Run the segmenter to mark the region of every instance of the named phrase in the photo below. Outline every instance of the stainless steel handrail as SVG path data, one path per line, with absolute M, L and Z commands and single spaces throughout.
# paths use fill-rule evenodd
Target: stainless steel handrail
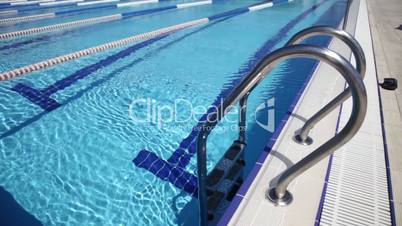
M 315 26 L 303 30 L 294 35 L 287 43 L 286 46 L 296 44 L 308 38 L 319 35 L 330 36 L 335 37 L 339 39 L 345 43 L 351 50 L 356 60 L 356 68 L 360 75 L 363 80 L 365 75 L 366 69 L 366 61 L 364 52 L 362 48 L 356 39 L 352 35 L 345 31 L 325 26 Z M 312 128 L 323 118 L 335 109 L 351 96 L 350 88 L 347 88 L 340 94 L 332 100 L 315 114 L 307 120 L 303 126 L 298 132 L 294 138 L 296 142 L 307 145 L 311 144 L 313 142 L 312 138 L 308 136 Z
M 267 55 L 240 83 L 224 100 L 215 110 L 207 115 L 207 119 L 199 129 L 199 134 L 197 140 L 198 191 L 200 218 L 200 225 L 207 225 L 208 218 L 206 185 L 207 183 L 207 171 L 206 162 L 207 158 L 206 151 L 206 144 L 208 136 L 213 129 L 224 116 L 229 107 L 241 100 L 243 102 L 251 92 L 279 62 L 288 59 L 301 57 L 321 60 L 329 64 L 338 70 L 344 77 L 350 86 L 353 98 L 353 109 L 351 117 L 344 129 L 336 136 L 302 160 L 284 172 L 280 178 L 278 186 L 272 189 L 274 196 L 270 199 L 278 203 L 282 203 L 291 202 L 292 196 L 286 190 L 288 184 L 296 177 L 312 166 L 316 163 L 330 154 L 337 148 L 349 140 L 357 131 L 360 127 L 364 118 L 366 110 L 367 99 L 364 85 L 359 74 L 348 61 L 338 54 L 329 49 L 300 44 L 281 48 Z
M 276 186 L 268 190 L 267 194 L 267 198 L 278 205 L 288 205 L 292 200 L 292 195 L 287 189 L 288 185 L 298 176 L 335 151 L 341 146 L 350 140 L 357 132 L 363 123 L 367 109 L 367 96 L 364 84 L 358 73 L 344 58 L 339 55 L 333 55 L 331 56 L 328 55 L 322 59 L 338 70 L 343 76 L 348 84 L 352 94 L 353 102 L 352 113 L 346 125 L 337 135 L 326 142 L 304 158 L 283 172 L 279 177 Z

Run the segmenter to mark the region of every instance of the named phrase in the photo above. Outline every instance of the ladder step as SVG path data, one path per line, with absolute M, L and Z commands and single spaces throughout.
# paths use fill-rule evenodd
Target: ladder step
M 211 195 L 208 199 L 208 210 L 215 210 L 218 206 L 221 201 L 222 201 L 225 196 L 225 193 L 219 191 L 215 191 L 212 196 Z
M 233 143 L 225 153 L 223 157 L 219 161 L 212 171 L 209 174 L 207 178 L 207 183 L 208 189 L 213 190 L 217 190 L 222 182 L 226 180 L 230 180 L 234 178 L 239 170 L 242 168 L 241 164 L 238 164 L 239 158 L 241 154 L 246 146 L 245 144 L 237 140 L 233 142 Z
M 207 204 L 208 212 L 208 216 L 210 223 L 216 216 L 220 216 L 224 205 L 231 201 L 239 188 L 242 182 L 242 170 L 245 165 L 245 163 L 242 158 L 242 154 L 247 144 L 236 140 L 227 150 L 211 172 L 209 174 L 207 178 L 207 191 L 208 199 Z
M 230 160 L 234 160 L 236 157 L 240 152 L 243 149 L 242 146 L 236 143 L 234 143 L 225 154 L 224 157 Z
M 235 178 L 245 165 L 244 160 L 238 160 L 229 171 L 229 172 L 226 177 L 226 179 L 232 180 L 236 179 Z
M 208 175 L 207 182 L 207 186 L 214 186 L 218 184 L 218 183 L 223 177 L 225 173 L 223 170 L 218 169 L 214 168 L 216 169 L 213 169 L 211 173 Z
M 226 197 L 226 200 L 230 202 L 231 202 L 239 189 L 240 189 L 241 185 L 244 182 L 241 180 L 237 181 L 232 187 L 232 188 L 228 193 Z

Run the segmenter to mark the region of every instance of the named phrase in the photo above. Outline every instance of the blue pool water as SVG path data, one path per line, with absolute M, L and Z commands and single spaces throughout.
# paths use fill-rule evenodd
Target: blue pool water
M 282 46 L 293 34 L 302 29 L 317 24 L 336 26 L 340 23 L 345 7 L 345 1 L 294 0 L 290 3 L 283 3 L 267 9 L 246 13 L 174 33 L 145 43 L 122 47 L 61 64 L 0 83 L 0 185 L 9 192 L 21 206 L 45 225 L 181 225 L 185 222 L 195 225 L 198 210 L 191 204 L 195 199 L 192 195 L 169 182 L 161 179 L 146 169 L 136 166 L 133 161 L 143 149 L 166 162 L 178 148 L 183 146 L 203 113 L 202 108 L 193 120 L 183 120 L 189 113 L 188 104 L 206 108 L 219 97 L 223 96 L 267 53 Z M 31 36 L 0 42 L 0 71 L 6 71 L 57 56 L 137 34 L 261 2 L 256 0 L 219 0 L 210 5 L 170 11 L 123 20 Z M 272 121 L 278 125 L 315 64 L 311 61 L 290 61 L 282 64 L 267 77 L 251 96 L 249 102 L 245 178 L 273 132 L 262 129 L 256 122 Z M 236 137 L 236 115 L 231 115 L 213 132 L 208 141 L 208 170 L 212 169 Z M 103 10 L 0 27 L 0 33 L 103 15 L 164 6 L 190 1 L 164 1 L 159 3 L 115 10 Z M 144 115 L 147 109 L 144 105 L 131 103 L 146 98 L 154 100 L 153 107 L 173 106 L 177 99 L 185 100 L 187 105 L 179 105 L 175 114 L 182 122 L 150 123 L 135 123 L 132 118 L 132 108 L 139 115 Z M 39 90 L 49 90 L 61 81 L 69 86 L 55 88 L 49 96 L 61 106 L 46 110 L 16 92 L 15 87 L 20 84 Z M 267 119 L 264 111 L 254 111 L 260 104 L 275 98 L 275 118 Z M 183 164 L 184 172 L 195 175 L 197 157 L 189 155 L 189 163 Z M 77 74 L 83 77 L 69 82 L 65 78 L 74 78 Z M 188 154 L 193 149 L 188 147 Z M 45 9 L 50 12 L 56 9 Z

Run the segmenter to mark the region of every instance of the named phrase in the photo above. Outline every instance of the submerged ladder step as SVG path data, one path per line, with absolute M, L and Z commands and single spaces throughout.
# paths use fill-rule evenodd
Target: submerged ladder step
M 225 193 L 219 191 L 215 191 L 208 199 L 208 208 L 209 210 L 213 210 L 217 208 L 219 204 L 223 199 L 225 197 Z
M 233 143 L 228 149 L 225 153 L 223 157 L 222 157 L 208 176 L 207 181 L 210 182 L 208 185 L 210 187 L 218 185 L 219 184 L 215 181 L 226 177 L 230 170 L 236 163 L 239 159 L 243 151 L 246 146 L 247 145 L 237 140 L 233 142 Z
M 243 159 L 243 152 L 246 146 L 246 144 L 237 140 L 227 149 L 227 150 L 223 156 L 216 165 L 212 171 L 208 174 L 207 179 L 207 196 L 208 194 L 207 203 L 208 215 L 209 221 L 215 220 L 215 213 L 220 207 L 224 201 L 231 201 L 234 195 L 239 188 L 242 182 L 241 175 L 242 177 L 242 170 L 245 166 L 245 162 Z
M 207 181 L 207 185 L 209 186 L 213 186 L 217 185 L 220 180 L 221 180 L 225 173 L 225 171 L 223 170 L 217 169 L 213 169 L 211 173 L 208 176 Z

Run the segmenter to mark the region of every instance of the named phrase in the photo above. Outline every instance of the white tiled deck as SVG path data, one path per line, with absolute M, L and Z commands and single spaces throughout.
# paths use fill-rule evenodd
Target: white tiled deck
M 288 190 L 293 194 L 294 200 L 291 205 L 284 207 L 276 207 L 264 197 L 272 180 L 285 170 L 288 165 L 298 161 L 334 135 L 338 118 L 339 110 L 335 110 L 314 128 L 311 135 L 315 142 L 310 146 L 303 146 L 295 143 L 292 138 L 296 130 L 304 124 L 300 119 L 309 117 L 342 91 L 344 87 L 344 80 L 336 71 L 326 64 L 319 64 L 315 73 L 293 113 L 296 117 L 291 116 L 274 146 L 231 220 L 229 225 L 314 225 L 320 202 L 328 164 L 328 158 L 319 163 L 292 182 Z M 364 123 L 360 131 L 353 139 L 334 155 L 333 162 L 334 173 L 330 176 L 327 191 L 329 195 L 324 203 L 322 224 L 340 224 L 339 218 L 351 220 L 341 222 L 347 225 L 356 224 L 369 224 L 373 222 L 377 224 L 390 224 L 389 203 L 387 185 L 387 179 L 383 145 L 377 84 L 373 53 L 365 0 L 361 0 L 356 31 L 356 37 L 365 51 L 367 62 L 367 69 L 365 83 L 368 95 L 368 112 Z M 371 186 L 366 186 L 364 204 L 360 205 L 357 199 L 353 199 L 350 193 L 351 184 L 344 183 L 348 176 L 358 181 L 364 179 Z M 329 47 L 347 57 L 350 52 L 346 46 L 338 41 L 333 41 Z M 340 120 L 340 129 L 345 124 L 351 110 L 351 101 L 347 101 L 342 110 Z M 352 210 L 365 213 L 367 217 L 360 221 L 358 217 L 349 217 L 344 214 Z M 367 177 L 352 175 L 351 165 L 362 171 L 366 170 Z M 348 203 L 344 205 L 337 201 L 347 199 Z M 362 183 L 356 187 L 364 187 Z M 369 206 L 374 204 L 374 208 Z

